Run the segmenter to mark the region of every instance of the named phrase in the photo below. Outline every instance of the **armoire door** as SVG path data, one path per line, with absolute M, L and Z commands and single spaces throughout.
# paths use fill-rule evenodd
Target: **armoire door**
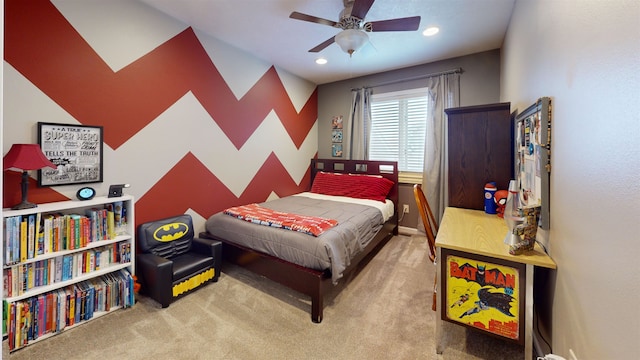
M 508 184 L 513 175 L 513 123 L 510 113 L 510 103 L 499 103 L 486 105 L 452 108 L 444 110 L 448 117 L 448 196 L 449 206 L 472 209 L 484 210 L 484 185 L 490 181 L 495 181 L 498 189 L 508 189 Z

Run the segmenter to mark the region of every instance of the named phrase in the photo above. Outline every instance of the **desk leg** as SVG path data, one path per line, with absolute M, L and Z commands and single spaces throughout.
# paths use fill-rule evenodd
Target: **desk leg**
M 533 331 L 533 294 L 534 272 L 534 265 L 528 264 L 526 266 L 526 283 L 525 316 L 525 348 L 524 359 L 527 360 L 532 359 L 532 355 Z
M 443 286 L 443 275 L 441 272 L 441 266 L 440 261 L 443 261 L 441 255 L 441 248 L 438 246 L 436 258 L 438 262 L 436 265 L 437 279 L 437 285 L 436 314 L 436 329 L 435 333 L 436 341 L 436 354 L 442 354 L 444 349 L 444 340 L 442 315 L 441 311 L 443 310 L 442 305 L 441 297 Z

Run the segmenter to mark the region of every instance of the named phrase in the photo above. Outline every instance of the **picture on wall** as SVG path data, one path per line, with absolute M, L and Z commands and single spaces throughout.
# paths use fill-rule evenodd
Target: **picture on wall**
M 342 129 L 336 129 L 332 130 L 332 142 L 335 143 L 342 143 L 343 137 L 343 133 Z
M 57 169 L 46 168 L 38 171 L 38 186 L 51 186 L 103 182 L 103 126 L 92 126 L 38 122 L 38 141 L 45 156 L 53 163 L 57 165 Z
M 334 116 L 332 120 L 332 129 L 342 129 L 343 127 L 343 116 L 341 115 L 337 115 L 339 116 Z
M 343 115 L 337 115 L 332 118 L 331 126 L 332 130 L 331 136 L 332 140 L 332 157 L 342 157 L 343 153 L 343 148 L 342 144 L 343 140 Z
M 442 270 L 446 276 L 443 286 L 442 303 L 445 309 L 441 319 L 488 332 L 511 340 L 520 344 L 524 344 L 524 298 L 525 269 L 523 264 L 488 258 L 478 255 L 464 253 L 449 249 L 442 249 L 442 255 L 445 260 L 442 264 Z
M 343 152 L 342 148 L 342 144 L 332 144 L 332 156 L 335 157 L 341 157 Z

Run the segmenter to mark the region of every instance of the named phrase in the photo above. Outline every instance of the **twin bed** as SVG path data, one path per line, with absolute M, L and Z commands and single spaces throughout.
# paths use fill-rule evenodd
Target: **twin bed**
M 356 270 L 361 262 L 371 255 L 397 232 L 398 174 L 396 162 L 353 160 L 312 159 L 310 191 L 258 204 L 251 204 L 230 208 L 211 216 L 206 222 L 205 231 L 199 236 L 222 241 L 223 260 L 233 263 L 311 297 L 311 316 L 313 322 L 320 323 L 323 317 L 323 302 L 326 292 L 342 278 Z

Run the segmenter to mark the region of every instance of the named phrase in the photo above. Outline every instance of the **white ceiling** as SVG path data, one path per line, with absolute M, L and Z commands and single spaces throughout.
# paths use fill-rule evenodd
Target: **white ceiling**
M 364 21 L 374 21 L 413 16 L 421 16 L 419 31 L 401 32 L 378 32 L 368 33 L 370 42 L 362 49 L 351 57 L 342 51 L 337 44 L 333 44 L 318 53 L 309 53 L 308 50 L 337 34 L 341 29 L 288 18 L 291 12 L 295 11 L 338 22 L 343 5 L 341 0 L 139 0 L 203 32 L 243 50 L 280 68 L 317 84 L 321 84 L 384 71 L 422 64 L 494 49 L 501 47 L 509 22 L 515 0 L 375 0 Z M 422 36 L 422 30 L 431 26 L 437 26 L 441 29 L 437 35 L 430 37 Z M 317 57 L 325 57 L 329 63 L 321 66 L 314 63 Z

